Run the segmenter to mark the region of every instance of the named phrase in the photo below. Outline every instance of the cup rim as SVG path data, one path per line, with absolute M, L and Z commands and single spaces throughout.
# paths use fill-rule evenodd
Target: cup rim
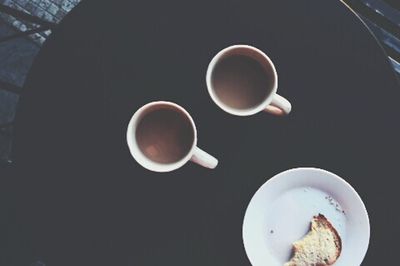
M 193 155 L 195 148 L 197 145 L 197 130 L 194 122 L 191 116 L 184 108 L 177 104 L 172 102 L 166 101 L 154 101 L 144 105 L 137 110 L 133 115 L 130 120 L 128 125 L 126 134 L 127 142 L 131 156 L 142 166 L 147 169 L 151 171 L 158 172 L 169 172 L 177 169 L 181 167 L 189 161 Z M 193 142 L 191 147 L 187 154 L 182 158 L 176 162 L 164 164 L 153 161 L 146 156 L 140 149 L 137 144 L 136 139 L 136 129 L 139 122 L 143 114 L 150 108 L 158 105 L 163 106 L 167 106 L 175 108 L 182 112 L 189 120 L 192 126 L 193 130 Z
M 278 84 L 278 75 L 275 66 L 272 61 L 264 52 L 257 48 L 253 46 L 245 44 L 236 44 L 227 47 L 219 51 L 212 59 L 209 64 L 207 68 L 206 77 L 206 83 L 208 92 L 214 103 L 220 108 L 226 112 L 238 116 L 248 116 L 253 115 L 265 109 L 271 103 L 274 96 L 277 92 Z M 274 76 L 275 80 L 274 84 L 270 93 L 261 103 L 254 107 L 242 110 L 230 107 L 219 100 L 217 96 L 214 92 L 212 84 L 212 74 L 215 67 L 225 54 L 233 50 L 237 50 L 238 49 L 247 49 L 257 53 L 271 66 Z

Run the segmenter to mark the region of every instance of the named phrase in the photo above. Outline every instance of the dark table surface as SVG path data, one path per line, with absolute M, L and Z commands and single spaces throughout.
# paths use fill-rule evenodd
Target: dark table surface
M 375 39 L 353 13 L 336 0 L 316 0 L 288 1 L 273 0 L 165 1 L 109 1 L 85 0 L 65 19 L 44 45 L 29 74 L 19 106 L 16 121 L 14 158 L 16 162 L 15 175 L 2 189 L 8 207 L 3 227 L 8 228 L 8 237 L 2 239 L 7 265 L 18 265 L 39 259 L 49 265 L 249 265 L 242 243 L 241 229 L 245 209 L 252 195 L 268 178 L 286 169 L 301 166 L 314 166 L 329 170 L 343 177 L 354 186 L 364 200 L 371 219 L 371 241 L 369 251 L 363 265 L 386 265 L 397 261 L 396 244 L 400 235 L 398 203 L 399 125 L 400 110 L 397 106 L 400 90 L 388 61 Z M 267 53 L 275 63 L 279 74 L 279 92 L 293 103 L 293 112 L 287 117 L 275 117 L 263 113 L 250 117 L 234 117 L 225 113 L 212 103 L 206 91 L 205 74 L 208 63 L 215 53 L 226 46 L 238 43 L 254 45 Z M 192 114 L 199 130 L 199 145 L 221 161 L 214 171 L 189 163 L 180 170 L 165 174 L 152 173 L 142 168 L 131 158 L 125 140 L 126 125 L 136 109 L 152 100 L 169 100 L 180 104 Z

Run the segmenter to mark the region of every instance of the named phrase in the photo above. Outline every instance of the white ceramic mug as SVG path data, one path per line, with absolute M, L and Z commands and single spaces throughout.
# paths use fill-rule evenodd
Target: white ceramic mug
M 175 103 L 162 101 L 157 101 L 146 104 L 135 112 L 129 123 L 127 131 L 127 141 L 131 154 L 136 161 L 146 169 L 157 172 L 167 172 L 175 170 L 181 167 L 190 160 L 204 167 L 212 169 L 217 166 L 218 160 L 204 151 L 197 147 L 197 132 L 195 124 L 189 113 L 183 108 Z
M 264 110 L 265 111 L 277 115 L 284 115 L 289 114 L 292 108 L 290 102 L 283 97 L 277 94 L 278 82 L 278 77 L 276 69 L 270 58 L 260 50 L 254 47 L 247 45 L 233 45 L 222 50 L 216 54 L 209 64 L 206 76 L 206 80 L 208 91 L 213 101 L 223 110 L 231 114 L 239 116 L 249 116 Z

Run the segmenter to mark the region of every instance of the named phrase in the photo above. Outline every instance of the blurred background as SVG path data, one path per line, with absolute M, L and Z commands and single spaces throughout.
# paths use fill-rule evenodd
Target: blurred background
M 51 29 L 57 25 L 63 18 L 68 13 L 78 4 L 80 0 L 0 0 L 0 164 L 7 164 L 11 162 L 10 153 L 12 145 L 12 123 L 14 118 L 16 106 L 27 74 L 34 59 L 47 37 L 51 34 Z

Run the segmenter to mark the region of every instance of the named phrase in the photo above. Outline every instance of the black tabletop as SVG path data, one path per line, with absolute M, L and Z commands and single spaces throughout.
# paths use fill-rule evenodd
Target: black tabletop
M 8 263 L 26 263 L 38 259 L 50 265 L 249 265 L 242 242 L 242 222 L 246 207 L 253 194 L 267 179 L 282 171 L 298 166 L 312 166 L 326 169 L 343 177 L 354 186 L 364 200 L 371 219 L 371 239 L 369 251 L 363 265 L 382 265 L 397 262 L 396 243 L 400 236 L 398 202 L 397 172 L 400 128 L 397 102 L 400 97 L 400 89 L 386 57 L 374 38 L 355 15 L 337 0 L 313 0 L 291 1 L 269 0 L 169 1 L 85 0 L 69 14 L 44 45 L 29 74 L 17 112 L 14 155 L 16 163 L 16 175 L 8 188 L 10 226 L 17 237 L 9 236 L 6 250 Z M 205 75 L 208 63 L 218 51 L 232 44 L 250 44 L 266 52 L 275 63 L 279 76 L 279 93 L 292 101 L 293 111 L 288 117 L 276 117 L 263 113 L 248 117 L 235 117 L 221 111 L 211 100 L 206 90 Z M 141 106 L 153 100 L 166 100 L 178 103 L 191 113 L 198 127 L 199 146 L 217 157 L 221 163 L 213 171 L 191 163 L 176 171 L 164 174 L 150 172 L 141 167 L 132 159 L 125 141 L 126 128 L 131 115 Z

